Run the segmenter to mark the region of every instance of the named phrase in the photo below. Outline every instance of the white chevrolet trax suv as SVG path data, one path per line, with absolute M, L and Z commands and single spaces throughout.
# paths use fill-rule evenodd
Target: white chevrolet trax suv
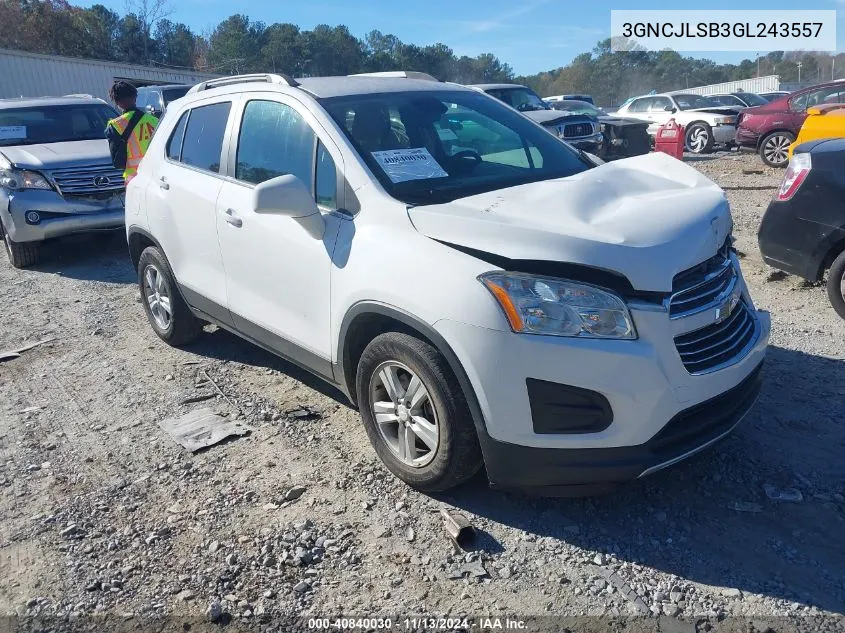
M 415 488 L 435 492 L 457 485 L 485 466 L 491 484 L 552 495 L 587 493 L 648 474 L 682 460 L 729 434 L 754 404 L 770 328 L 768 315 L 755 310 L 731 246 L 732 219 L 724 192 L 697 171 L 661 153 L 599 165 L 513 109 L 475 90 L 396 72 L 393 77 L 359 76 L 293 80 L 275 74 L 232 77 L 199 84 L 171 106 L 127 192 L 126 219 L 129 245 L 150 325 L 171 346 L 189 343 L 209 321 L 298 364 L 340 388 L 356 404 L 375 451 L 394 474 Z

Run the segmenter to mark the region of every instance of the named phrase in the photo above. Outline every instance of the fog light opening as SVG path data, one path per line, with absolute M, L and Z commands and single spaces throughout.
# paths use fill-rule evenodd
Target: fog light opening
M 35 225 L 39 223 L 41 219 L 40 214 L 36 211 L 28 211 L 25 216 L 26 221 L 28 224 Z

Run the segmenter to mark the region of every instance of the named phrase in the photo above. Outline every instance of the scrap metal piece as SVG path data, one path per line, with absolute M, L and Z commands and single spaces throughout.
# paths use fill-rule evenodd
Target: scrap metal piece
M 23 353 L 41 345 L 55 341 L 55 338 L 48 338 L 25 346 L 10 350 L 0 351 L 0 362 L 14 359 L 20 357 Z
M 476 536 L 476 532 L 466 517 L 458 512 L 451 512 L 445 509 L 441 509 L 441 513 L 444 523 L 444 528 L 451 538 L 460 548 L 464 549 L 474 541 Z
M 242 436 L 250 433 L 251 429 L 239 422 L 230 420 L 209 408 L 200 408 L 176 418 L 168 418 L 159 422 L 159 426 L 166 432 L 178 443 L 188 450 L 192 452 L 214 445 L 231 436 Z

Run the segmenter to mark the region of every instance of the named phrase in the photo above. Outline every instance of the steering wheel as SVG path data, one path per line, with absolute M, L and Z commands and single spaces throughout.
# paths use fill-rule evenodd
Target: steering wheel
M 479 163 L 483 162 L 481 155 L 476 151 L 472 149 L 464 149 L 453 154 L 450 158 L 453 159 L 462 160 L 468 158 L 473 159 L 473 167 Z

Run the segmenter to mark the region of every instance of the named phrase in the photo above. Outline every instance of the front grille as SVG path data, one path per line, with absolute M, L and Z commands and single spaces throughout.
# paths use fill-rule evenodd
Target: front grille
M 758 322 L 742 299 L 731 314 L 725 320 L 676 337 L 674 341 L 685 368 L 692 374 L 702 374 L 738 361 L 747 354 L 748 349 L 758 336 Z
M 564 138 L 573 138 L 593 135 L 593 128 L 591 123 L 575 123 L 573 124 L 568 124 L 564 126 Z
M 738 276 L 730 258 L 729 243 L 728 240 L 716 255 L 696 266 L 680 273 L 673 280 L 673 293 L 670 299 L 669 312 L 671 319 L 678 319 L 695 314 L 711 307 L 715 307 L 729 295 L 738 281 Z
M 763 365 L 759 365 L 750 375 L 734 388 L 716 397 L 696 405 L 677 414 L 648 444 L 653 453 L 663 456 L 674 456 L 695 448 L 708 440 L 712 440 L 731 430 L 750 409 L 759 394 L 761 383 L 760 376 Z
M 65 196 L 99 196 L 103 194 L 115 193 L 123 190 L 125 186 L 122 171 L 109 164 L 54 170 L 50 173 L 61 194 Z

